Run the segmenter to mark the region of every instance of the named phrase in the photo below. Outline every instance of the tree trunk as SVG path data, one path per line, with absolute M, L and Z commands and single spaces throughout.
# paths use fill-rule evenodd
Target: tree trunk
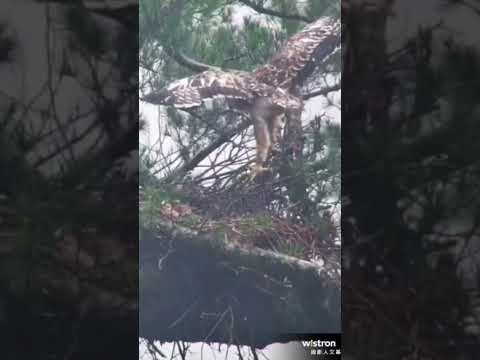
M 181 340 L 193 342 L 198 341 L 242 344 L 260 348 L 279 340 L 280 334 L 293 333 L 334 333 L 340 331 L 340 291 L 338 282 L 330 279 L 321 267 L 299 259 L 257 248 L 248 249 L 238 246 L 231 240 L 217 234 L 201 234 L 167 223 L 161 223 L 155 231 L 143 229 L 140 242 L 141 263 L 140 274 L 140 336 L 147 339 L 165 341 Z

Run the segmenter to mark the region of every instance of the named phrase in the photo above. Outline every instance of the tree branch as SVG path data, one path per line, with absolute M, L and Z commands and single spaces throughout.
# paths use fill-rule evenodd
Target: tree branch
M 340 328 L 340 287 L 318 265 L 283 254 L 256 248 L 246 248 L 235 244 L 234 240 L 217 233 L 200 233 L 159 219 L 153 229 L 142 228 L 141 253 L 159 254 L 156 258 L 141 262 L 140 295 L 140 336 L 150 340 L 170 341 L 175 340 L 194 341 L 206 341 L 228 343 L 234 338 L 240 343 L 260 348 L 277 341 L 280 333 L 338 332 Z M 157 265 L 158 259 L 162 258 L 162 244 L 170 246 L 168 258 L 163 258 L 161 269 Z
M 340 84 L 336 84 L 336 85 L 331 86 L 314 91 L 311 92 L 302 96 L 303 100 L 307 100 L 311 98 L 319 96 L 326 95 L 331 92 L 337 91 L 341 89 L 341 85 Z
M 181 65 L 186 67 L 195 72 L 201 72 L 209 70 L 220 70 L 218 67 L 212 66 L 198 61 L 187 56 L 183 52 L 166 47 L 164 47 L 165 52 L 177 62 Z
M 202 150 L 197 153 L 188 163 L 186 163 L 171 174 L 164 178 L 162 181 L 166 182 L 170 182 L 176 178 L 183 176 L 187 173 L 192 170 L 202 161 L 206 158 L 214 151 L 220 146 L 234 136 L 250 126 L 252 122 L 248 119 L 243 119 L 235 128 L 230 131 L 224 133 L 216 140 Z
M 267 8 L 250 0 L 237 0 L 240 2 L 256 11 L 256 12 L 289 20 L 296 20 L 305 22 L 309 23 L 313 21 L 314 19 L 298 14 L 287 14 L 282 12 Z

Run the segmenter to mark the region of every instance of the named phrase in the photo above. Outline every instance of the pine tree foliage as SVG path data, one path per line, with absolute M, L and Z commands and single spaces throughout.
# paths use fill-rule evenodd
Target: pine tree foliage
M 241 2 L 227 1 L 168 1 L 162 2 L 142 1 L 140 17 L 140 54 L 141 90 L 146 92 L 153 88 L 158 88 L 173 80 L 192 74 L 191 70 L 175 62 L 172 52 L 184 54 L 200 62 L 225 69 L 250 70 L 266 62 L 289 36 L 305 26 L 305 22 L 257 13 Z M 304 174 L 302 183 L 298 183 L 299 189 L 290 189 L 290 196 L 296 192 L 298 199 L 294 201 L 285 200 L 289 195 L 277 189 L 285 207 L 291 207 L 293 202 L 301 201 L 302 217 L 313 222 L 319 221 L 319 217 L 329 206 L 322 206 L 322 212 L 319 204 L 327 198 L 338 199 L 339 181 L 339 128 L 330 121 L 331 113 L 315 117 L 306 115 L 304 120 L 305 138 L 304 160 L 300 168 L 296 167 L 295 172 Z M 167 148 L 174 155 L 156 163 L 153 169 L 159 179 L 166 178 L 173 180 L 167 174 L 175 173 L 175 168 L 186 164 L 200 152 L 218 139 L 231 131 L 243 121 L 248 121 L 243 114 L 236 114 L 233 110 L 218 108 L 204 109 L 189 115 L 169 109 L 162 109 L 161 123 L 163 140 L 160 147 L 164 154 Z M 244 128 L 217 147 L 211 154 L 218 159 L 210 164 L 210 171 L 204 171 L 196 167 L 188 170 L 195 183 L 204 183 L 207 188 L 242 192 L 249 186 L 243 183 L 247 161 L 252 158 L 252 133 L 250 128 Z M 318 5 L 317 0 L 298 4 L 287 1 L 275 1 L 267 7 L 281 14 L 296 14 L 303 17 L 307 12 L 312 20 L 325 15 L 338 16 L 339 10 L 333 1 Z M 321 87 L 338 84 L 340 59 L 337 52 L 325 64 L 319 64 L 319 70 L 309 80 L 302 91 L 306 94 Z M 339 106 L 338 97 L 327 96 L 317 107 Z M 255 16 L 240 17 L 239 13 L 254 14 Z M 228 150 L 230 159 L 224 159 Z M 146 157 L 143 163 L 152 163 Z M 170 160 L 174 165 L 166 165 Z M 181 177 L 174 181 L 184 181 Z M 173 161 L 176 155 L 178 161 Z

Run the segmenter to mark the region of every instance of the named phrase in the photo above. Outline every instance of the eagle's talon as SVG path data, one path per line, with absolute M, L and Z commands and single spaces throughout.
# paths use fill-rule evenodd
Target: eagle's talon
M 252 180 L 259 176 L 260 175 L 271 170 L 269 167 L 265 167 L 261 165 L 257 164 L 255 164 L 250 167 L 250 180 Z

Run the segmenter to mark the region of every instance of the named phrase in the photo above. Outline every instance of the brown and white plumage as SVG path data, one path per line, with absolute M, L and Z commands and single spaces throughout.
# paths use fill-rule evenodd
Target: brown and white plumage
M 290 93 L 298 77 L 308 75 L 303 73 L 311 62 L 325 59 L 334 49 L 340 45 L 340 22 L 331 18 L 323 17 L 308 25 L 288 40 L 270 62 L 258 68 L 252 72 L 209 70 L 193 76 L 176 81 L 157 92 L 152 93 L 142 98 L 147 102 L 164 105 L 171 105 L 177 108 L 191 108 L 199 106 L 207 99 L 222 98 L 243 100 L 248 103 L 253 103 L 256 98 L 263 97 L 269 97 L 273 103 L 285 109 L 299 106 L 299 100 Z
M 273 104 L 283 109 L 294 108 L 298 108 L 302 105 L 300 100 L 283 89 L 274 87 L 258 81 L 251 73 L 238 71 L 232 71 L 226 72 L 214 70 L 209 70 L 193 76 L 185 78 L 172 82 L 169 86 L 145 96 L 143 100 L 154 104 L 163 105 L 171 105 L 177 108 L 186 109 L 197 107 L 202 105 L 205 100 L 215 99 L 219 98 L 241 100 L 245 103 L 252 104 L 259 98 L 269 98 Z
M 248 108 L 254 125 L 255 135 L 257 146 L 257 159 L 255 167 L 258 171 L 262 169 L 269 153 L 277 141 L 279 136 L 282 120 L 285 114 L 294 114 L 298 123 L 303 105 L 303 100 L 293 94 L 294 86 L 298 84 L 302 78 L 306 77 L 311 69 L 312 62 L 324 60 L 334 49 L 340 45 L 340 22 L 326 18 L 321 18 L 290 38 L 269 63 L 258 68 L 252 72 L 209 70 L 193 76 L 176 81 L 159 91 L 148 94 L 141 100 L 160 105 L 170 105 L 180 109 L 189 109 L 201 106 L 205 101 L 220 98 L 228 100 L 237 100 L 232 103 Z
M 273 57 L 268 63 L 254 70 L 253 74 L 258 81 L 280 88 L 291 90 L 299 76 L 305 77 L 309 75 L 308 73 L 303 73 L 308 65 L 313 62 L 322 61 L 332 53 L 341 43 L 340 25 L 340 21 L 327 17 L 323 17 L 308 25 L 302 30 L 291 37 Z

